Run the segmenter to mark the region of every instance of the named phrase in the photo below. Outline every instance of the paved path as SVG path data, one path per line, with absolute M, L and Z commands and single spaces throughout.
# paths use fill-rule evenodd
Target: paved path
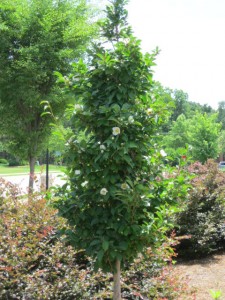
M 18 185 L 23 192 L 26 192 L 28 188 L 29 179 L 29 175 L 27 174 L 20 174 L 18 175 L 0 175 L 0 177 L 1 177 L 10 182 L 14 184 Z M 64 175 L 63 173 L 51 172 L 49 175 L 49 186 L 55 185 L 53 186 L 60 185 L 61 185 L 66 181 L 62 179 Z M 34 184 L 34 188 L 36 191 L 40 191 L 41 184 L 45 186 L 46 179 L 45 174 L 36 173 L 35 176 L 36 176 Z

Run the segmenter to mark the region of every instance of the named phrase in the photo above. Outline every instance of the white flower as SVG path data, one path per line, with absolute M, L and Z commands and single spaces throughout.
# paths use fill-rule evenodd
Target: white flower
M 72 143 L 73 139 L 71 138 L 69 138 L 67 142 L 66 141 L 65 146 L 68 146 Z
M 82 105 L 78 104 L 75 104 L 74 107 L 76 110 L 82 109 Z
M 88 184 L 88 181 L 83 181 L 85 182 L 81 183 L 81 186 L 84 187 Z
M 131 41 L 130 40 L 129 38 L 124 38 L 124 43 L 127 44 Z
M 156 99 L 154 95 L 151 96 L 152 101 L 155 101 Z
M 129 116 L 128 121 L 130 124 L 134 123 L 134 119 L 133 116 Z
M 106 150 L 106 149 L 105 145 L 101 144 L 103 145 L 100 145 L 100 150 L 102 150 L 102 151 Z
M 113 127 L 112 129 L 112 133 L 115 137 L 116 136 L 120 134 L 120 128 L 118 127 Z
M 121 185 L 121 189 L 125 190 L 129 188 L 128 184 L 126 183 L 122 183 Z
M 105 188 L 102 188 L 100 192 L 101 195 L 106 195 L 108 192 L 109 191 Z
M 161 156 L 163 157 L 167 156 L 167 154 L 162 148 L 160 151 Z
M 73 76 L 72 79 L 74 81 L 79 81 L 81 79 L 79 77 Z
M 75 170 L 75 175 L 80 175 L 81 173 L 81 171 L 79 170 Z
M 83 110 L 83 106 L 79 104 L 75 104 L 74 107 L 74 113 L 78 112 Z
M 64 81 L 67 86 L 72 85 L 72 83 L 67 76 L 64 76 Z
M 147 109 L 147 114 L 150 115 L 153 113 L 153 110 L 150 108 Z

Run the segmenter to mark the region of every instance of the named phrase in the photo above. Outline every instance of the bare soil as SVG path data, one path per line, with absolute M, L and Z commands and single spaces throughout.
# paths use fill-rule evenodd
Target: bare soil
M 220 300 L 225 300 L 225 252 L 220 254 L 216 254 L 207 258 L 199 260 L 195 260 L 187 262 L 180 262 L 176 264 L 174 268 L 175 273 L 183 280 L 187 281 L 189 287 L 195 291 L 194 296 L 190 296 L 190 300 L 192 299 L 201 300 L 209 300 L 213 299 L 210 293 L 210 289 L 216 291 L 220 290 L 222 293 Z

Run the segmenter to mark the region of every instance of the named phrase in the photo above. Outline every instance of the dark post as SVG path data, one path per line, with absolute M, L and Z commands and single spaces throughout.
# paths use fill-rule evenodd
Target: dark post
M 49 151 L 47 147 L 46 156 L 46 192 L 48 190 L 49 184 Z

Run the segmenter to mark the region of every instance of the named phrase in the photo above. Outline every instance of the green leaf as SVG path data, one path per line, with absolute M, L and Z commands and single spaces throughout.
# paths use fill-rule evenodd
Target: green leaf
M 122 250 L 127 250 L 128 247 L 128 243 L 124 241 L 123 241 L 119 243 L 119 248 Z
M 41 114 L 41 118 L 42 117 L 46 115 L 51 115 L 51 112 L 44 112 Z
M 131 105 L 127 103 L 125 103 L 124 105 L 123 103 L 122 110 L 129 110 L 131 107 Z
M 131 141 L 132 142 L 128 142 L 127 146 L 130 148 L 137 148 L 140 146 L 136 143 Z
M 134 92 L 130 91 L 128 91 L 128 94 L 131 99 L 133 99 L 135 96 Z
M 132 159 L 127 155 L 124 155 L 123 158 L 132 168 L 134 165 Z
M 109 242 L 106 240 L 104 240 L 102 244 L 102 247 L 105 252 L 108 250 L 109 246 Z
M 105 250 L 104 252 L 104 250 L 100 250 L 97 254 L 97 258 L 99 262 L 101 262 L 103 258 Z
M 117 104 L 113 104 L 112 107 L 113 110 L 118 113 L 120 110 L 120 106 Z
M 100 242 L 100 240 L 96 240 L 98 239 L 94 240 L 90 243 L 90 246 L 95 246 L 99 244 Z
M 113 185 L 116 181 L 116 177 L 114 176 L 110 176 L 110 181 Z

